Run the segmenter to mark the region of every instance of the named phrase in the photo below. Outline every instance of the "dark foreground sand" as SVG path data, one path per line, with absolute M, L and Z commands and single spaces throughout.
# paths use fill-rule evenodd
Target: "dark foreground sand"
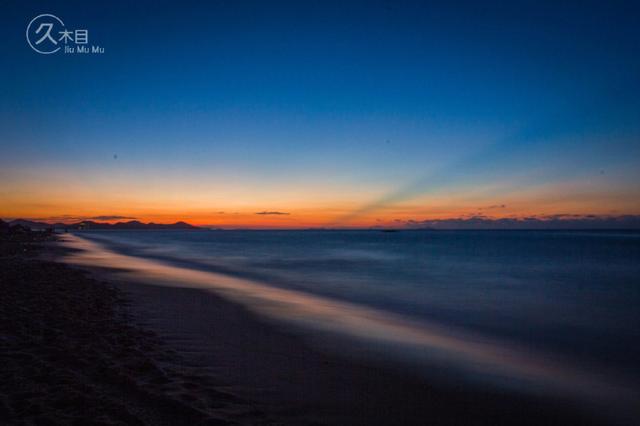
M 233 423 L 269 424 L 255 406 L 227 392 L 197 368 L 193 367 L 161 341 L 155 333 L 134 325 L 130 317 L 131 309 L 121 290 L 89 278 L 82 272 L 58 263 L 39 260 L 34 256 L 39 250 L 31 242 L 0 242 L 0 424 L 71 425 L 209 425 Z
M 153 286 L 126 282 L 103 283 L 83 272 L 42 258 L 54 258 L 55 248 L 48 242 L 39 250 L 30 242 L 0 242 L 0 424 L 144 424 L 155 425 L 236 424 L 453 425 L 575 425 L 597 424 L 599 419 L 579 413 L 565 401 L 534 399 L 497 390 L 481 389 L 455 382 L 425 381 L 406 370 L 323 353 L 287 331 L 260 320 L 242 308 L 201 290 Z M 93 276 L 105 276 L 94 271 Z

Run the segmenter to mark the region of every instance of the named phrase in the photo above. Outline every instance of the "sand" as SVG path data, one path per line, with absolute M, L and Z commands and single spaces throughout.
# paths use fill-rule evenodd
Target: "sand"
M 148 285 L 133 282 L 105 281 L 110 275 L 104 271 L 83 272 L 55 261 L 58 253 L 55 243 L 0 242 L 0 424 L 130 424 L 161 425 L 230 424 L 439 425 L 606 424 L 595 417 L 582 414 L 566 401 L 520 395 L 501 390 L 475 387 L 455 381 L 426 380 L 398 367 L 323 351 L 307 338 L 255 316 L 245 309 L 202 290 Z
M 0 424 L 138 425 L 255 424 L 270 424 L 256 407 L 227 392 L 196 367 L 190 365 L 150 330 L 136 326 L 131 319 L 131 309 L 122 292 L 113 286 L 92 279 L 82 272 L 58 263 L 39 260 L 33 255 L 40 250 L 31 243 L 14 243 L 2 242 L 0 248 Z

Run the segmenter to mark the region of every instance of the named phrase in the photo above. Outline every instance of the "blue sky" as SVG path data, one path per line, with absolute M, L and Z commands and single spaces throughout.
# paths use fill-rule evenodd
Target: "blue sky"
M 580 181 L 602 192 L 620 191 L 622 211 L 632 213 L 637 206 L 628 200 L 638 195 L 640 152 L 640 25 L 638 4 L 601 2 L 445 2 L 111 2 L 102 5 L 83 2 L 12 2 L 6 3 L 2 14 L 4 65 L 0 71 L 2 94 L 0 100 L 1 176 L 15 188 L 31 191 L 28 182 L 48 180 L 57 186 L 85 181 L 80 193 L 105 193 L 118 208 L 125 202 L 122 185 L 132 181 L 136 190 L 157 194 L 172 181 L 171 191 L 196 191 L 183 200 L 199 212 L 206 210 L 209 192 L 200 188 L 203 182 L 217 188 L 224 183 L 236 188 L 237 197 L 211 200 L 211 211 L 231 205 L 236 209 L 312 209 L 293 193 L 317 190 L 329 210 L 340 211 L 338 218 L 375 208 L 428 200 L 429 193 L 516 182 L 515 187 L 541 186 Z M 103 55 L 38 55 L 26 45 L 24 28 L 39 13 L 54 13 L 72 28 L 87 28 L 92 42 L 106 48 Z M 8 188 L 0 188 L 18 212 L 33 208 Z M 252 203 L 259 191 L 267 205 Z M 73 204 L 55 207 L 57 213 L 74 208 Z M 500 200 L 499 188 L 489 201 Z M 576 209 L 588 212 L 588 203 Z

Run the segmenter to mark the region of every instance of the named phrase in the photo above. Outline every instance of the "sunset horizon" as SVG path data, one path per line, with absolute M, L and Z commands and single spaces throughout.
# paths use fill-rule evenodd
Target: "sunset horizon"
M 597 32 L 587 25 L 594 16 L 568 6 L 557 11 L 558 21 L 541 21 L 513 7 L 495 6 L 461 8 L 420 5 L 412 14 L 400 6 L 363 8 L 350 4 L 315 10 L 312 6 L 280 7 L 256 6 L 244 22 L 232 6 L 210 5 L 195 16 L 186 10 L 161 13 L 144 32 L 121 32 L 119 27 L 148 21 L 144 7 L 127 9 L 119 19 L 99 19 L 100 13 L 61 6 L 55 11 L 71 26 L 91 26 L 89 43 L 105 49 L 103 53 L 42 55 L 29 48 L 21 29 L 38 10 L 26 5 L 11 8 L 4 20 L 12 34 L 0 43 L 13 50 L 12 65 L 0 71 L 7 88 L 1 102 L 3 151 L 0 157 L 0 218 L 29 218 L 128 216 L 154 222 L 188 221 L 199 225 L 259 227 L 371 227 L 379 224 L 483 216 L 505 218 L 564 215 L 640 216 L 640 146 L 639 64 L 626 29 L 628 19 L 617 9 L 601 8 L 602 19 L 619 20 L 619 27 L 602 24 Z M 492 33 L 473 20 L 475 13 L 485 13 Z M 350 25 L 357 16 L 363 26 Z M 257 215 L 269 211 L 286 214 Z
M 433 217 L 420 219 L 396 219 L 385 221 L 378 218 L 373 223 L 352 223 L 342 225 L 338 222 L 313 222 L 303 223 L 285 220 L 271 221 L 258 219 L 253 223 L 247 220 L 253 215 L 264 216 L 289 216 L 293 213 L 275 212 L 257 212 L 244 214 L 232 213 L 233 220 L 222 219 L 218 222 L 204 219 L 199 221 L 183 216 L 168 218 L 164 216 L 138 217 L 122 215 L 79 216 L 71 215 L 48 217 L 35 217 L 21 216 L 0 218 L 8 222 L 28 221 L 53 225 L 70 225 L 86 222 L 92 222 L 100 224 L 124 224 L 133 222 L 145 224 L 160 224 L 167 225 L 183 223 L 201 228 L 225 229 L 286 230 L 300 229 L 319 230 L 330 230 L 351 229 L 356 230 L 379 229 L 418 230 L 422 229 L 471 230 L 493 229 L 498 230 L 524 230 L 529 229 L 552 230 L 580 230 L 599 229 L 620 230 L 640 229 L 640 215 L 622 215 L 564 214 L 515 216 L 511 215 L 501 216 L 491 216 L 475 213 L 458 216 Z

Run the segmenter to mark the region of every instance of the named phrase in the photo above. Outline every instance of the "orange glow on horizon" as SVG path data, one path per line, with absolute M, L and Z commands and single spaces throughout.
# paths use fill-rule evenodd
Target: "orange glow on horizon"
M 200 182 L 154 181 L 150 182 L 89 178 L 69 175 L 59 170 L 41 170 L 34 173 L 20 169 L 0 174 L 6 183 L 0 192 L 0 218 L 7 219 L 19 218 L 39 221 L 68 223 L 89 220 L 112 223 L 133 220 L 166 224 L 182 221 L 198 226 L 229 228 L 336 228 L 403 227 L 407 222 L 480 216 L 494 219 L 517 218 L 562 214 L 611 216 L 640 214 L 640 189 L 601 187 L 579 181 L 527 186 L 502 181 L 443 189 L 399 202 L 384 204 L 368 210 L 362 208 L 387 195 L 393 188 L 385 187 L 346 185 L 339 186 L 316 183 L 296 183 L 269 185 L 209 182 L 206 186 Z

